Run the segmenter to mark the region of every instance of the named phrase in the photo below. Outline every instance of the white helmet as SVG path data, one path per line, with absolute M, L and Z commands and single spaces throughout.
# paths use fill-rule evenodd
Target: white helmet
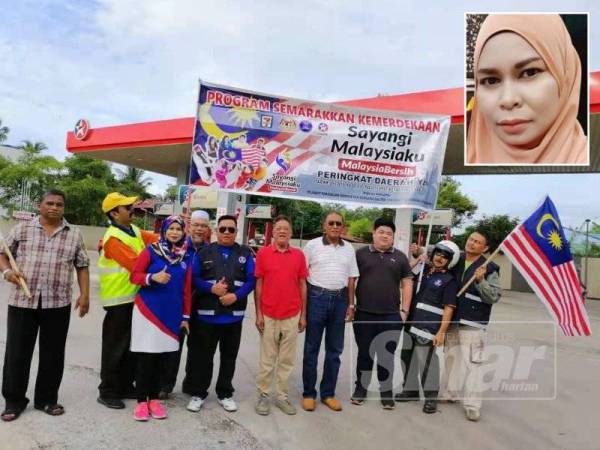
M 448 240 L 444 240 L 435 244 L 433 252 L 435 254 L 436 251 L 439 251 L 445 254 L 449 258 L 448 269 L 453 268 L 458 262 L 460 255 L 460 250 L 458 246 L 453 242 Z

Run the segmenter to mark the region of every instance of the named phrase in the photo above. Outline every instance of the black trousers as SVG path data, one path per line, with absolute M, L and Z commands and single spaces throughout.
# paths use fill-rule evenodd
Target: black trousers
M 105 308 L 106 313 L 103 321 L 102 336 L 101 377 L 101 382 L 98 388 L 101 398 L 122 398 L 134 393 L 133 381 L 134 381 L 136 368 L 134 354 L 130 352 L 131 326 L 133 307 L 133 303 L 129 303 Z
M 235 366 L 240 344 L 242 328 L 242 321 L 231 324 L 210 324 L 194 318 L 188 341 L 189 363 L 184 392 L 191 395 L 206 398 L 208 394 L 208 389 L 211 383 L 213 371 L 213 360 L 218 345 L 220 356 L 220 364 L 218 377 L 216 385 L 216 392 L 219 399 L 230 398 L 234 392 L 232 381 L 235 371 Z
M 391 397 L 393 389 L 394 361 L 394 356 L 400 337 L 403 325 L 399 314 L 373 314 L 357 310 L 353 324 L 354 334 L 358 349 L 356 372 L 356 388 L 367 390 L 371 379 L 375 356 L 377 360 L 377 376 L 380 386 L 380 392 Z
M 58 402 L 58 391 L 63 377 L 65 354 L 65 346 L 70 320 L 70 305 L 58 308 L 42 309 L 40 302 L 37 309 L 24 308 L 8 306 L 7 325 L 7 335 L 3 371 L 2 394 L 5 399 L 7 408 L 24 409 L 29 401 L 26 395 L 29 379 L 32 357 L 39 329 L 39 363 L 35 387 L 34 404 L 38 406 L 53 405 Z
M 143 402 L 149 400 L 158 399 L 159 390 L 161 389 L 160 382 L 161 373 L 163 369 L 165 358 L 175 352 L 159 353 L 149 353 L 137 352 L 134 353 L 136 361 L 136 374 L 135 378 L 136 388 L 136 394 L 138 402 Z
M 160 373 L 160 390 L 168 393 L 172 392 L 175 386 L 180 365 L 181 355 L 186 334 L 180 331 L 179 340 L 179 347 L 178 351 L 164 353 L 162 359 L 162 369 Z M 186 375 L 188 365 L 186 362 Z M 188 348 L 189 346 L 189 338 L 188 340 Z M 189 360 L 189 352 L 188 354 L 188 362 Z
M 439 361 L 439 357 L 436 352 L 436 349 L 431 341 L 419 338 L 409 333 L 405 333 L 403 347 L 401 351 L 401 358 L 404 370 L 403 392 L 407 392 L 417 398 L 419 397 L 419 387 L 422 387 L 426 398 L 437 398 L 439 389 L 439 380 L 440 376 Z

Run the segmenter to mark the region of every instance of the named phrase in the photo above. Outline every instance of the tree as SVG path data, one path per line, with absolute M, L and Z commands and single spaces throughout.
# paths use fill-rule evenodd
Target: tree
M 448 176 L 444 176 L 440 184 L 436 208 L 450 208 L 454 209 L 454 216 L 452 226 L 455 227 L 460 226 L 466 219 L 470 219 L 476 211 L 478 207 L 472 200 L 460 191 L 460 183 Z
M 361 218 L 351 222 L 349 228 L 350 234 L 354 237 L 359 238 L 367 242 L 372 242 L 372 231 L 373 221 L 366 217 Z
M 10 210 L 16 207 L 22 193 L 23 185 L 27 183 L 29 190 L 29 198 L 34 201 L 39 200 L 44 191 L 52 187 L 56 186 L 63 167 L 62 163 L 52 157 L 40 154 L 47 148 L 44 143 L 38 142 L 34 143 L 29 141 L 24 141 L 23 145 L 19 147 L 23 149 L 23 154 L 18 158 L 17 162 L 12 163 L 5 161 L 0 164 L 0 204 Z
M 465 228 L 465 232 L 461 235 L 455 236 L 453 239 L 460 248 L 464 248 L 466 240 L 470 234 L 477 230 L 485 231 L 489 238 L 488 246 L 490 252 L 494 251 L 497 247 L 506 237 L 521 221 L 517 218 L 511 218 L 507 215 L 494 215 L 490 216 L 484 216 L 482 219 L 478 220 L 472 225 Z
M 133 167 L 127 167 L 127 170 L 116 169 L 117 174 L 119 175 L 118 180 L 120 190 L 132 193 L 142 198 L 146 199 L 152 196 L 147 192 L 147 188 L 152 185 L 152 181 L 150 177 L 144 176 L 147 174 L 144 170 Z
M 65 217 L 69 222 L 84 225 L 106 225 L 107 218 L 101 209 L 101 202 L 107 194 L 118 189 L 116 181 L 109 164 L 104 161 L 76 155 L 67 157 L 64 164 L 66 172 L 59 182 L 59 186 L 65 193 L 67 197 L 67 203 L 65 211 Z
M 2 120 L 0 118 L 0 143 L 4 142 L 8 138 L 8 134 L 10 131 L 10 130 L 7 126 L 3 126 L 2 124 Z
M 166 200 L 174 202 L 177 200 L 178 194 L 178 186 L 175 184 L 170 184 L 172 185 L 168 185 L 163 196 L 162 196 L 164 200 Z
M 320 204 L 312 201 L 294 200 L 281 198 L 258 196 L 249 196 L 248 203 L 265 204 L 269 204 L 275 207 L 277 215 L 286 215 L 292 220 L 293 230 L 293 235 L 297 236 L 309 234 L 321 231 L 321 222 L 323 211 Z
M 26 158 L 30 158 L 39 155 L 43 152 L 48 149 L 44 143 L 40 142 L 36 142 L 25 140 L 18 148 L 22 149 Z

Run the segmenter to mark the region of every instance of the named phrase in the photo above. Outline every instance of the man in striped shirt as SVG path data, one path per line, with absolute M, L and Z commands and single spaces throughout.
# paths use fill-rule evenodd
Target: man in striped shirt
M 354 300 L 355 280 L 359 273 L 353 247 L 341 239 L 344 224 L 342 215 L 337 212 L 329 212 L 323 222 L 324 235 L 308 242 L 304 250 L 309 272 L 308 281 L 307 320 L 303 365 L 303 408 L 308 411 L 313 411 L 316 406 L 316 389 L 318 356 L 323 336 L 325 333 L 325 357 L 323 374 L 320 386 L 321 401 L 333 411 L 342 411 L 341 403 L 335 397 L 335 391 L 340 365 L 340 356 L 343 350 L 345 321 L 351 321 L 354 315 Z
M 80 293 L 75 305 L 81 318 L 89 311 L 89 260 L 80 230 L 64 220 L 65 194 L 61 191 L 52 189 L 44 194 L 39 206 L 39 216 L 28 222 L 21 222 L 12 229 L 6 239 L 6 244 L 14 256 L 21 272 L 14 271 L 4 250 L 0 251 L 0 269 L 5 280 L 14 284 L 8 303 L 6 350 L 4 360 L 2 394 L 6 401 L 6 407 L 0 416 L 3 421 L 14 421 L 26 407 L 29 401 L 26 394 L 33 351 L 39 330 L 39 363 L 34 396 L 34 407 L 51 415 L 60 415 L 64 413 L 64 407 L 57 403 L 59 389 L 63 374 L 66 338 L 69 326 L 73 276 L 76 271 Z M 20 287 L 20 279 L 24 279 L 32 295 L 29 299 Z

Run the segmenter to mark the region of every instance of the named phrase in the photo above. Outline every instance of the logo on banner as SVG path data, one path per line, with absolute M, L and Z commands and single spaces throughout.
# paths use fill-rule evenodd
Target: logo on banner
M 79 119 L 81 120 L 78 120 L 74 128 L 73 132 L 76 139 L 81 140 L 85 140 L 88 135 L 90 130 L 90 126 L 88 121 L 84 119 Z
M 318 129 L 320 132 L 325 133 L 327 132 L 329 128 L 327 124 L 322 122 L 323 123 L 319 123 L 318 128 Z
M 283 117 L 280 121 L 279 125 L 282 130 L 286 130 L 291 131 L 295 130 L 297 125 L 295 120 L 289 117 Z
M 309 132 L 312 130 L 312 126 L 313 127 L 311 122 L 306 120 L 304 120 L 300 122 L 299 127 L 301 131 L 305 132 Z
M 261 127 L 264 128 L 272 128 L 273 120 L 273 116 L 269 115 L 262 115 L 260 116 L 261 120 Z

